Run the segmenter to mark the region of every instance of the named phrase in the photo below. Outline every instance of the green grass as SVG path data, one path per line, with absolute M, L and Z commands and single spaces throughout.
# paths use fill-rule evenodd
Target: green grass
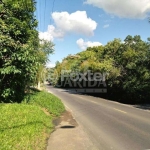
M 36 94 L 34 94 L 30 97 L 33 97 L 29 99 L 31 99 L 29 102 L 29 104 L 32 104 L 41 106 L 41 107 L 46 109 L 51 115 L 59 116 L 61 112 L 62 113 L 64 110 L 64 106 L 58 97 L 55 96 L 49 93 L 45 92 L 36 92 Z
M 53 126 L 52 121 L 54 116 L 58 116 L 64 111 L 64 107 L 61 101 L 56 97 L 51 94 L 44 92 L 36 92 L 30 96 L 30 101 L 27 103 L 24 102 L 20 104 L 0 104 L 0 150 L 44 150 L 46 147 L 46 140 L 49 136 L 50 132 L 54 131 L 53 130 Z

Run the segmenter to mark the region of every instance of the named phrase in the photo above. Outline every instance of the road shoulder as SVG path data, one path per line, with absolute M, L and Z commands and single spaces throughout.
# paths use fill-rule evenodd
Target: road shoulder
M 84 130 L 76 121 L 72 115 L 71 112 L 67 111 L 65 111 L 61 116 L 61 117 L 55 120 L 54 121 L 55 127 L 55 131 L 51 134 L 49 139 L 48 142 L 47 150 L 83 150 L 98 150 L 97 147 L 96 149 L 88 136 Z

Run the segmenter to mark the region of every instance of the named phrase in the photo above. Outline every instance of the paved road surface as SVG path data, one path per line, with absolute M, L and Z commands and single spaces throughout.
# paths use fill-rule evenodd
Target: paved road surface
M 122 104 L 86 95 L 83 95 L 61 89 L 54 88 L 50 86 L 47 86 L 48 90 L 55 95 L 62 99 L 63 103 L 69 108 L 77 121 L 83 128 L 94 144 L 99 150 L 146 150 L 150 149 L 150 111 L 146 111 L 141 109 L 135 108 L 133 106 L 127 105 Z

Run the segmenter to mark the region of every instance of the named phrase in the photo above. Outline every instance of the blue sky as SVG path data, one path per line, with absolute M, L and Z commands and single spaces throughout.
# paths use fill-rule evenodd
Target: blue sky
M 124 40 L 127 35 L 140 35 L 145 42 L 149 36 L 150 38 L 150 33 L 149 31 L 150 27 L 150 23 L 148 22 L 148 18 L 150 15 L 150 0 L 125 0 L 127 1 L 119 0 L 59 0 L 37 0 L 37 10 L 35 14 L 39 22 L 38 29 L 40 38 L 43 39 L 52 41 L 55 45 L 55 53 L 52 55 L 50 57 L 51 62 L 48 63 L 48 66 L 54 66 L 56 61 L 60 61 L 69 54 L 75 54 L 84 50 L 89 46 L 105 45 L 107 42 L 111 41 L 115 38 L 119 38 Z

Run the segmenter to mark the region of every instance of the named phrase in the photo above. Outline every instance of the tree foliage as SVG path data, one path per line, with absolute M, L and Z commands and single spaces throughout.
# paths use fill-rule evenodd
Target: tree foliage
M 108 72 L 107 81 L 106 79 L 108 92 L 106 96 L 111 99 L 113 99 L 128 103 L 133 103 L 148 102 L 150 95 L 150 90 L 149 92 L 150 86 L 150 44 L 148 39 L 148 42 L 142 41 L 139 35 L 133 36 L 128 35 L 123 42 L 119 39 L 115 39 L 109 42 L 105 46 L 101 46 L 90 48 L 90 47 L 83 51 L 75 55 L 70 55 L 63 59 L 62 63 L 57 64 L 55 68 L 55 73 L 56 71 L 58 77 L 56 83 L 60 81 L 61 74 L 61 70 L 69 70 L 73 71 L 77 70 L 83 72 L 87 70 L 91 70 L 94 72 Z
M 37 84 L 39 90 L 40 89 L 40 85 L 42 81 L 43 83 L 46 78 L 47 71 L 46 67 L 46 63 L 49 62 L 49 55 L 52 54 L 53 54 L 54 50 L 54 45 L 51 41 L 41 40 L 40 41 L 40 42 L 38 50 L 38 70 L 36 76 L 35 84 Z
M 37 56 L 37 51 L 39 43 L 38 34 L 36 30 L 37 22 L 34 16 L 35 6 L 35 1 L 33 0 L 26 0 L 26 4 L 22 3 L 22 1 L 18 0 L 1 0 L 0 3 L 0 59 L 0 100 L 4 102 L 13 102 L 15 101 L 20 102 L 22 99 L 24 95 L 26 89 L 34 80 L 37 70 L 37 63 L 38 65 Z

